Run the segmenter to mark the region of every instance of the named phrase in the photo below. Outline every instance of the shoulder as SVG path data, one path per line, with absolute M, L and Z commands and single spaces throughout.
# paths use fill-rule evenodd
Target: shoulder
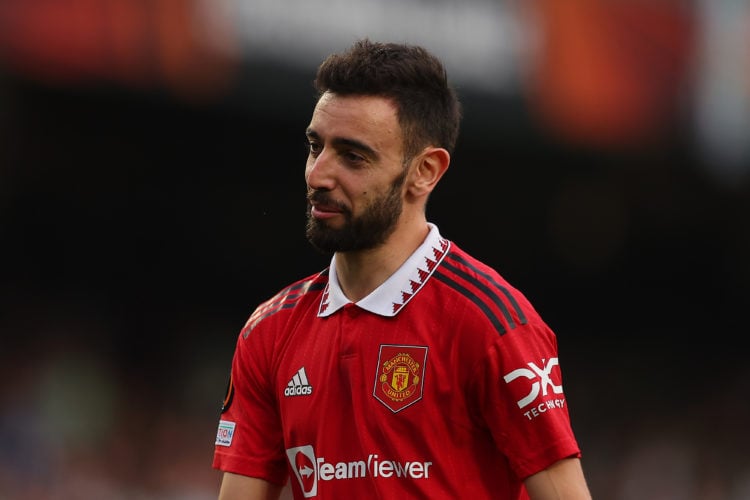
M 273 316 L 283 312 L 291 312 L 302 305 L 319 298 L 322 292 L 328 284 L 328 267 L 322 271 L 291 284 L 279 291 L 269 299 L 258 305 L 245 324 L 241 332 L 242 337 L 247 338 L 250 332 L 263 322 Z
M 435 271 L 434 277 L 455 293 L 457 299 L 478 308 L 486 319 L 491 322 L 498 334 L 502 335 L 519 327 L 536 321 L 538 315 L 523 293 L 509 283 L 493 268 L 465 252 L 453 242 L 449 251 Z

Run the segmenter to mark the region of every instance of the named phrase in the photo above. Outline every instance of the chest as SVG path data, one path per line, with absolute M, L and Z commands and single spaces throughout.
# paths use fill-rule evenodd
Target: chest
M 467 413 L 463 391 L 465 376 L 462 370 L 474 362 L 470 359 L 463 359 L 459 332 L 446 329 L 440 317 L 428 314 L 403 314 L 389 318 L 374 315 L 352 306 L 326 318 L 319 318 L 296 325 L 278 355 L 276 383 L 280 412 L 286 438 L 294 442 L 310 442 L 323 436 L 338 435 L 345 430 L 356 434 L 361 442 L 370 436 L 374 439 L 395 439 L 442 421 L 459 419 Z

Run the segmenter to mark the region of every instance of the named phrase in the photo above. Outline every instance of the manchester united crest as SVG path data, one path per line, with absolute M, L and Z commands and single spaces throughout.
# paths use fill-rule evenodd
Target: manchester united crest
M 419 401 L 423 395 L 423 382 L 428 348 L 424 346 L 381 345 L 379 353 L 374 391 L 374 397 L 395 413 Z

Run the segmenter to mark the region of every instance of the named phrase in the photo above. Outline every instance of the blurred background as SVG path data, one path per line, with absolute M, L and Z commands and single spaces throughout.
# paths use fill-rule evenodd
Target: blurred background
M 312 77 L 319 61 L 361 37 L 422 44 L 443 59 L 466 107 L 463 130 L 451 168 L 431 200 L 428 214 L 446 236 L 491 265 L 525 293 L 558 335 L 566 392 L 594 498 L 621 500 L 750 499 L 750 375 L 744 345 L 750 296 L 750 5 L 742 0 L 646 1 L 363 0 L 311 2 L 296 0 L 3 0 L 0 4 L 0 499 L 215 499 L 220 475 L 211 469 L 213 443 L 236 336 L 253 308 L 285 285 L 328 264 L 304 241 L 304 133 L 313 105 Z

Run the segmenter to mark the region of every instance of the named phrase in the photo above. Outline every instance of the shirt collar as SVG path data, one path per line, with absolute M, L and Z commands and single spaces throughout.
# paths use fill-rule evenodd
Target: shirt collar
M 424 285 L 447 253 L 450 247 L 450 242 L 442 238 L 436 225 L 428 223 L 430 230 L 424 241 L 406 261 L 383 283 L 368 295 L 356 303 L 358 307 L 379 315 L 389 317 L 395 316 L 418 292 Z M 336 258 L 334 254 L 329 269 L 329 278 L 328 283 L 322 295 L 318 314 L 319 318 L 329 316 L 351 302 L 344 294 L 338 281 L 336 267 Z

